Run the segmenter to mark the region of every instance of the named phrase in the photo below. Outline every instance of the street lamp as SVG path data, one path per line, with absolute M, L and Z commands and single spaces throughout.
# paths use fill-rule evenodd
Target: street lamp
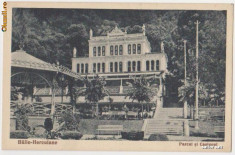
M 187 72 L 186 68 L 187 70 L 186 66 L 187 62 L 186 64 L 186 46 L 187 40 L 182 41 L 184 42 L 184 72 L 185 70 L 184 75 L 184 84 L 186 88 L 187 78 Z M 185 101 L 184 104 L 184 108 L 183 112 L 184 114 L 184 118 L 187 118 L 187 101 Z

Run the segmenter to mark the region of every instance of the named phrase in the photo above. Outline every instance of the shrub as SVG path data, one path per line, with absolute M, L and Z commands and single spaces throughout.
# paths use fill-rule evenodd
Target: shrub
M 73 139 L 77 140 L 81 139 L 82 135 L 83 136 L 80 132 L 76 131 L 65 131 L 61 133 L 60 138 L 65 139 Z
M 19 130 L 24 130 L 29 132 L 30 131 L 30 127 L 28 125 L 28 116 L 31 112 L 32 114 L 31 105 L 29 104 L 17 104 L 16 109 L 17 109 L 14 113 L 16 117 L 16 129 Z
M 18 130 L 10 132 L 10 138 L 19 139 L 25 139 L 29 138 L 29 135 L 27 131 Z
M 60 125 L 61 123 L 65 123 L 64 124 L 61 130 L 71 131 L 78 130 L 80 119 L 78 114 L 73 114 L 69 111 L 65 111 L 65 112 L 61 114 L 61 118 L 59 120 Z
M 122 137 L 123 139 L 134 140 L 143 140 L 144 136 L 144 131 L 132 131 L 128 132 L 121 132 Z
M 169 140 L 167 136 L 163 134 L 151 134 L 149 138 L 148 137 L 148 141 L 168 141 Z
M 45 130 L 50 131 L 53 129 L 53 123 L 51 118 L 46 118 L 44 122 L 44 126 Z

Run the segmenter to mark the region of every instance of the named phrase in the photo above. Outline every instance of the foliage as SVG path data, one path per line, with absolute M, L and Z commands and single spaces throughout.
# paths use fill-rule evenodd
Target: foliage
M 28 115 L 32 113 L 32 106 L 29 104 L 19 104 L 19 102 L 16 106 L 16 111 L 14 113 L 16 117 L 16 129 L 19 130 L 30 131 L 30 127 L 28 125 Z
M 92 104 L 96 104 L 97 116 L 98 118 L 98 102 L 104 98 L 106 94 L 107 95 L 108 95 L 107 90 L 106 92 L 105 87 L 106 83 L 104 79 L 99 77 L 97 74 L 93 79 L 89 80 L 91 79 L 86 78 L 84 82 L 86 87 L 84 94 L 85 94 L 85 100 Z
M 150 102 L 152 97 L 154 96 L 153 91 L 150 87 L 150 83 L 146 78 L 145 76 L 141 76 L 140 78 L 134 78 L 132 82 L 128 83 L 128 84 L 130 87 L 126 96 L 127 98 L 127 95 L 130 99 L 138 101 L 139 103 L 146 102 Z
M 15 131 L 11 131 L 10 134 L 10 138 L 17 139 L 28 139 L 29 137 L 29 133 L 27 131 L 21 130 L 17 130 Z
M 127 94 L 126 97 L 128 97 L 133 100 L 136 100 L 137 102 L 142 104 L 142 117 L 143 115 L 143 102 L 147 102 L 146 103 L 151 101 L 151 100 L 154 95 L 154 91 L 150 86 L 150 81 L 146 79 L 146 77 L 144 76 L 139 77 L 141 78 L 135 78 L 129 83 L 128 83 L 130 87 L 130 89 L 129 89 Z
M 61 128 L 60 129 L 60 130 L 73 131 L 78 131 L 79 129 L 79 125 L 80 119 L 78 115 L 77 114 L 73 114 L 69 111 L 66 111 L 62 113 L 61 116 L 58 121 L 60 123 L 58 124 L 63 124 Z
M 162 134 L 151 134 L 149 138 L 148 137 L 148 141 L 169 141 L 169 140 L 167 136 Z
M 83 96 L 85 92 L 85 88 L 79 87 L 79 83 L 80 84 L 83 82 L 80 80 L 75 81 L 74 79 L 70 78 L 68 80 L 68 89 L 69 89 L 68 93 L 70 97 L 70 101 L 73 108 L 73 113 L 75 113 L 75 111 L 77 100 L 80 96 Z
M 80 132 L 76 131 L 65 131 L 61 133 L 60 138 L 63 139 L 73 139 L 77 140 L 81 139 L 82 135 L 83 136 Z
M 51 118 L 46 118 L 44 122 L 44 124 L 45 130 L 50 131 L 53 129 L 53 123 Z

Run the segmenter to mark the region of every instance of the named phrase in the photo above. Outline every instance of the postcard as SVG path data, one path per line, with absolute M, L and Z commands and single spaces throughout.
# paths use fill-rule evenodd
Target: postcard
M 16 2 L 3 2 L 3 18 L 2 32 L 4 36 L 4 54 L 3 88 L 2 135 L 3 149 L 10 150 L 75 150 L 104 151 L 148 151 L 231 152 L 232 118 L 232 58 L 233 4 L 197 4 L 123 3 L 104 3 Z

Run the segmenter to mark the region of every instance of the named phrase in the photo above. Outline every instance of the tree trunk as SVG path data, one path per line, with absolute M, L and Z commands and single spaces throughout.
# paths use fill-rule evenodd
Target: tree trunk
M 94 103 L 91 103 L 92 113 L 92 117 L 93 119 L 95 114 L 94 107 Z
M 142 105 L 142 120 L 144 118 L 143 113 L 143 102 Z
M 73 109 L 72 113 L 75 114 L 76 110 L 75 112 L 76 108 L 76 102 L 73 102 Z
M 99 107 L 97 102 L 96 104 L 96 109 L 97 119 L 99 119 Z

